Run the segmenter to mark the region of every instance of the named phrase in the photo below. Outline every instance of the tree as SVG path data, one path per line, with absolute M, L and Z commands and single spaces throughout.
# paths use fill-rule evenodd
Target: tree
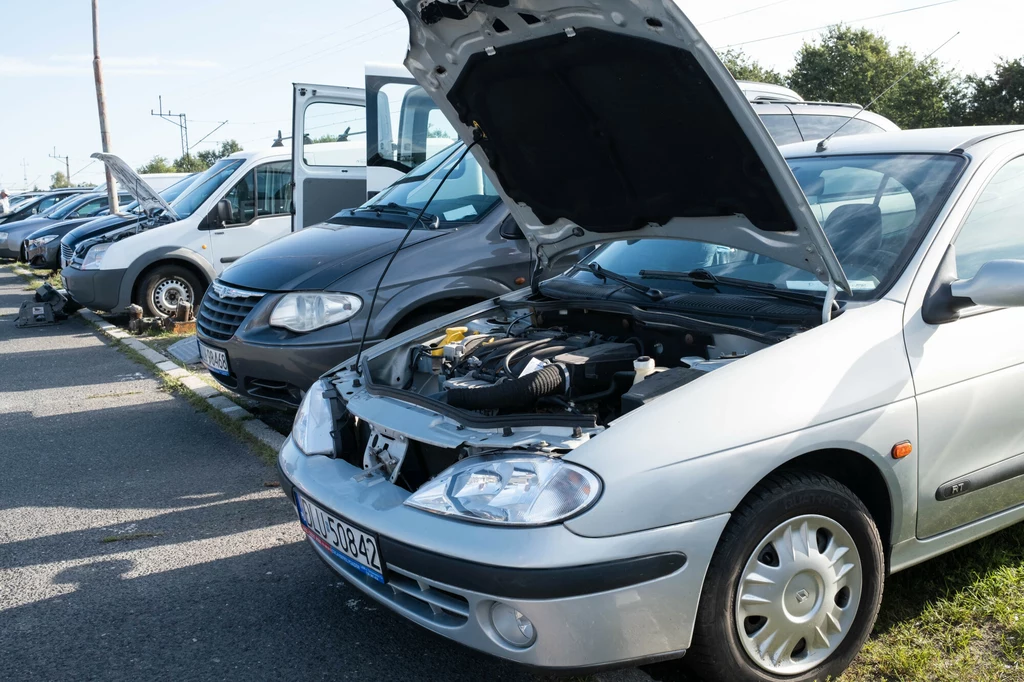
M 935 58 L 920 59 L 906 46 L 893 51 L 885 38 L 867 29 L 838 26 L 829 29 L 818 44 L 805 43 L 798 53 L 796 63 L 789 76 L 789 86 L 809 100 L 859 103 L 865 106 L 908 72 L 908 76 L 877 102 L 873 109 L 905 128 L 921 128 L 945 125 L 950 121 L 947 100 L 955 96 L 956 81 Z
M 772 69 L 763 66 L 740 50 L 729 49 L 719 54 L 720 59 L 736 80 L 742 80 L 768 83 L 786 86 L 786 80 L 783 75 Z
M 996 63 L 994 73 L 981 77 L 972 75 L 965 78 L 965 95 L 951 108 L 957 123 L 972 125 L 1004 125 L 1024 123 L 1024 60 L 1019 58 L 1014 60 L 1004 59 Z
M 177 172 L 191 173 L 200 172 L 206 170 L 211 164 L 206 163 L 205 160 L 190 154 L 186 154 L 176 159 L 173 165 Z
M 177 171 L 176 167 L 168 162 L 166 158 L 157 154 L 146 164 L 136 169 L 141 174 L 172 173 Z
M 207 167 L 211 166 L 218 160 L 236 152 L 243 151 L 241 146 L 235 139 L 230 139 L 222 142 L 219 149 L 204 150 L 197 153 L 196 157 Z
M 58 171 L 51 176 L 51 189 L 69 188 L 71 185 L 64 172 Z

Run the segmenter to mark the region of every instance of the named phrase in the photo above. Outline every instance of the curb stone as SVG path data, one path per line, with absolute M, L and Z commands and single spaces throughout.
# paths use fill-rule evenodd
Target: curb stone
M 180 366 L 170 357 L 152 348 L 143 341 L 126 333 L 120 328 L 112 324 L 92 311 L 82 309 L 77 314 L 117 344 L 123 345 L 137 353 L 154 365 L 157 374 L 174 379 L 186 390 L 206 402 L 209 407 L 234 420 L 243 422 L 245 430 L 265 445 L 277 452 L 286 438 L 262 421 L 256 418 L 249 412 L 223 395 L 216 389 L 205 382 L 194 373 Z

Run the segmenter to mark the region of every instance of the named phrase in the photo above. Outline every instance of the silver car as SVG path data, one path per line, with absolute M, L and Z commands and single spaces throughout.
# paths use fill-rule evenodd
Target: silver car
M 278 460 L 281 478 L 315 553 L 366 595 L 432 631 L 494 656 L 558 671 L 624 666 L 682 656 L 696 676 L 711 680 L 823 680 L 844 671 L 872 631 L 886 576 L 1024 519 L 1024 343 L 1024 128 L 947 129 L 846 137 L 778 149 L 706 42 L 673 3 L 545 0 L 513 1 L 505 8 L 405 1 L 411 39 L 407 65 L 467 142 L 526 234 L 541 266 L 566 251 L 608 241 L 567 273 L 535 278 L 535 286 L 439 319 L 383 342 L 330 372 L 308 392 Z

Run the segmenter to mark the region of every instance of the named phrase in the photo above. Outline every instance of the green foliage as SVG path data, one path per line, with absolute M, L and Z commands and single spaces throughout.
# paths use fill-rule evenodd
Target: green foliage
M 176 167 L 168 162 L 165 157 L 157 155 L 152 158 L 148 163 L 136 169 L 139 174 L 172 173 L 177 171 Z
M 974 75 L 966 77 L 963 81 L 962 97 L 951 107 L 956 123 L 968 125 L 987 125 L 1020 124 L 1024 123 L 1024 60 L 1019 58 L 1014 60 L 1004 59 L 996 63 L 993 73 L 981 77 Z
M 955 95 L 956 81 L 935 58 L 918 59 L 908 47 L 900 47 L 894 51 L 884 37 L 867 29 L 838 26 L 829 29 L 817 44 L 805 43 L 797 55 L 796 62 L 789 76 L 789 85 L 808 100 L 857 103 L 866 105 L 910 71 L 908 76 L 891 90 L 874 105 L 873 110 L 905 128 L 920 128 L 947 125 L 949 120 L 948 100 Z
M 198 157 L 190 154 L 187 154 L 175 160 L 174 167 L 177 172 L 182 172 L 189 173 L 200 172 L 207 169 L 210 165 Z
M 785 86 L 787 84 L 786 79 L 783 75 L 772 69 L 764 67 L 743 52 L 738 50 L 730 49 L 718 54 L 721 60 L 736 80 L 742 80 L 768 83 Z
M 51 189 L 67 188 L 71 186 L 70 182 L 64 172 L 58 171 L 51 175 Z
M 307 136 L 304 140 L 304 144 L 318 144 L 333 143 L 338 141 L 338 135 L 326 134 L 313 138 Z
M 239 151 L 243 150 L 240 144 L 235 139 L 231 139 L 222 142 L 219 149 L 214 149 L 201 151 L 196 154 L 196 158 L 206 166 L 203 169 L 210 167 L 219 159 Z

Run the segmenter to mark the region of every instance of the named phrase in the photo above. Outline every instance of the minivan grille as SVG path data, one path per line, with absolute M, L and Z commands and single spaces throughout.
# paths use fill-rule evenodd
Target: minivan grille
M 199 329 L 210 338 L 227 341 L 232 337 L 250 312 L 264 295 L 264 293 L 242 290 L 215 282 L 208 289 L 199 309 L 196 319 Z
M 64 264 L 68 264 L 73 260 L 74 254 L 74 248 L 62 242 L 61 247 L 62 267 Z

